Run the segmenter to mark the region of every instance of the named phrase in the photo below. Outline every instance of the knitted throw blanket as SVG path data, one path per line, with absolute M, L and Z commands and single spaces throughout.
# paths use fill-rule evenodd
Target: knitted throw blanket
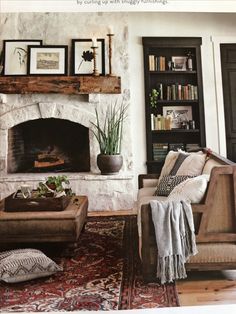
M 152 219 L 154 223 L 158 254 L 157 259 L 157 276 L 161 281 L 161 283 L 170 282 L 176 279 L 186 278 L 185 263 L 190 256 L 197 254 L 197 250 L 196 246 L 194 228 L 193 218 L 191 205 L 183 201 L 179 202 L 167 201 L 160 201 L 154 200 L 150 202 L 152 213 Z

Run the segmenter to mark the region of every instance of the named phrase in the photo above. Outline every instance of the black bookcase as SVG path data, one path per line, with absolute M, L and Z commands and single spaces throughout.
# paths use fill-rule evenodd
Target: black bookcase
M 163 164 L 165 156 L 170 149 L 176 149 L 179 147 L 190 151 L 201 147 L 205 147 L 205 128 L 201 60 L 201 51 L 200 49 L 202 41 L 200 37 L 142 37 L 144 57 L 145 103 L 146 127 L 147 163 L 147 173 L 159 173 Z M 156 89 L 159 93 L 157 97 L 156 107 L 151 107 L 150 96 L 153 89 Z

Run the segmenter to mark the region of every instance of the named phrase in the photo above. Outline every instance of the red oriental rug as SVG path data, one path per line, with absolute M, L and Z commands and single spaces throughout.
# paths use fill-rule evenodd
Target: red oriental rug
M 37 279 L 23 283 L 13 284 L 0 283 L 0 312 L 39 312 L 60 311 L 138 309 L 145 308 L 179 306 L 176 289 L 174 284 L 160 285 L 158 283 L 146 284 L 142 281 L 141 271 L 141 267 L 138 255 L 137 234 L 137 225 L 135 216 L 124 216 L 122 217 L 99 217 L 89 218 L 84 231 L 81 235 L 78 243 L 78 247 L 73 249 L 69 248 L 63 250 L 57 257 L 51 252 L 56 262 L 62 266 L 64 270 L 50 277 L 46 278 Z

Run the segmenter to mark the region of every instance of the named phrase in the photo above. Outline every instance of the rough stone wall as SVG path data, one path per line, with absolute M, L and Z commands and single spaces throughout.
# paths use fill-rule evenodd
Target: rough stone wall
M 91 128 L 91 123 L 95 118 L 94 112 L 96 107 L 102 117 L 105 113 L 107 108 L 111 103 L 130 102 L 130 92 L 129 75 L 127 14 L 109 13 L 10 13 L 1 15 L 0 24 L 0 45 L 4 39 L 42 39 L 44 45 L 69 45 L 69 69 L 71 61 L 71 39 L 88 38 L 96 37 L 105 39 L 105 57 L 106 73 L 108 73 L 108 41 L 106 35 L 110 24 L 114 25 L 113 57 L 112 61 L 114 75 L 121 76 L 122 90 L 121 95 L 83 95 L 79 96 L 54 94 L 8 95 L 0 95 L 0 195 L 0 199 L 14 191 L 21 183 L 30 182 L 35 186 L 42 176 L 37 174 L 17 175 L 7 175 L 7 139 L 8 129 L 19 123 L 34 119 L 54 117 L 60 119 L 67 119 Z M 124 135 L 122 150 L 124 162 L 120 175 L 109 177 L 100 175 L 96 163 L 96 157 L 99 152 L 97 143 L 91 131 L 90 132 L 91 173 L 75 175 L 68 174 L 76 193 L 89 195 L 90 210 L 107 209 L 124 209 L 133 207 L 132 146 L 129 116 L 124 123 Z

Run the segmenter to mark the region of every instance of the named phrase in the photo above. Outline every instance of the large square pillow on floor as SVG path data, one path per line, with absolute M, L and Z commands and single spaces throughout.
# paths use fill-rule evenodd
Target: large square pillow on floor
M 18 250 L 5 251 L 0 253 L 0 280 L 4 281 L 8 283 L 15 283 L 34 279 L 51 275 L 58 271 L 62 271 L 62 268 L 59 266 L 42 252 L 38 250 L 34 249 L 16 249 Z

